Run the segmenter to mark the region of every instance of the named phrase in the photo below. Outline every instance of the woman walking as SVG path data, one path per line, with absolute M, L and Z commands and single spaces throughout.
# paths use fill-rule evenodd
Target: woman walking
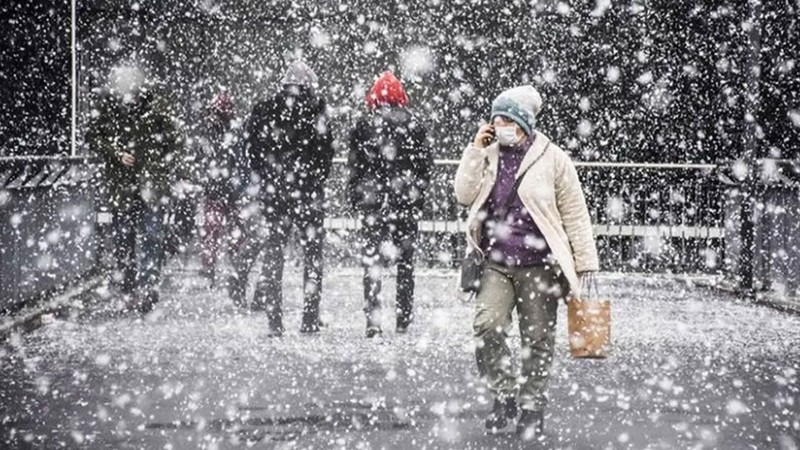
M 485 424 L 487 429 L 496 431 L 505 427 L 509 420 L 517 416 L 518 404 L 522 411 L 516 432 L 526 440 L 542 434 L 544 412 L 547 402 L 545 393 L 553 357 L 557 306 L 572 291 L 577 291 L 583 277 L 598 270 L 598 260 L 590 218 L 576 170 L 568 155 L 534 127 L 542 105 L 541 95 L 531 86 L 521 86 L 503 92 L 492 104 L 491 123 L 481 126 L 475 139 L 464 151 L 455 179 L 455 190 L 458 201 L 469 207 L 467 238 L 468 251 L 479 250 L 484 257 L 473 327 L 477 342 L 476 356 L 479 372 L 486 380 L 495 397 L 493 409 Z M 521 372 L 517 378 L 513 370 L 506 335 L 514 308 L 518 314 L 521 339 Z

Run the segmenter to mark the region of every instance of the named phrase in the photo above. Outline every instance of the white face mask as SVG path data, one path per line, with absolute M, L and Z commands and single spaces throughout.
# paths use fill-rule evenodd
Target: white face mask
M 520 140 L 517 134 L 517 125 L 513 125 L 509 126 L 495 126 L 495 133 L 499 144 L 505 146 L 510 146 L 516 144 Z

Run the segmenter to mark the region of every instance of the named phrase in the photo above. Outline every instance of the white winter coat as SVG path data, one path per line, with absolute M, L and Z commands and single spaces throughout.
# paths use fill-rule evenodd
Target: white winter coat
M 579 179 L 574 165 L 567 154 L 542 133 L 536 132 L 536 138 L 523 160 L 517 173 L 517 177 L 535 161 L 549 143 L 546 154 L 528 171 L 519 187 L 520 199 L 543 235 L 575 294 L 579 287 L 579 273 L 599 270 L 598 258 L 589 214 Z M 482 227 L 480 212 L 490 195 L 496 178 L 499 158 L 499 145 L 495 143 L 481 150 L 471 144 L 465 149 L 456 174 L 454 186 L 458 202 L 470 207 L 467 222 L 467 235 L 468 251 L 480 248 Z

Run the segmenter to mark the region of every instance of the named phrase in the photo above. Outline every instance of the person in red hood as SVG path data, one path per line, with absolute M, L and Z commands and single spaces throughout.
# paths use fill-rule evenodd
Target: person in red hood
M 404 334 L 413 320 L 414 264 L 414 250 L 418 232 L 418 223 L 423 209 L 424 195 L 430 180 L 430 172 L 433 162 L 426 129 L 407 108 L 409 101 L 401 82 L 390 72 L 384 72 L 366 95 L 367 114 L 359 120 L 350 136 L 348 195 L 352 207 L 361 216 L 364 244 L 363 251 L 365 310 L 367 324 L 366 335 L 369 339 L 381 333 L 380 266 L 397 263 L 396 331 Z
M 224 91 L 217 94 L 206 106 L 207 114 L 202 124 L 196 142 L 201 171 L 199 179 L 203 187 L 203 196 L 204 224 L 202 232 L 202 256 L 203 268 L 200 273 L 208 279 L 213 287 L 215 283 L 216 268 L 222 240 L 237 234 L 224 235 L 226 229 L 232 230 L 238 227 L 238 212 L 234 207 L 241 180 L 237 169 L 241 158 L 238 139 L 239 134 L 233 123 L 235 118 L 233 98 Z
M 366 102 L 369 109 L 373 111 L 381 107 L 405 107 L 408 103 L 408 97 L 399 79 L 394 76 L 390 71 L 386 71 L 376 81 L 366 96 Z

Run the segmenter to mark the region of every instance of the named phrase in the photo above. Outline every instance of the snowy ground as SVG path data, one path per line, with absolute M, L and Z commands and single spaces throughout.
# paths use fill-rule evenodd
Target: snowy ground
M 381 339 L 365 340 L 359 272 L 349 269 L 329 270 L 324 285 L 323 319 L 329 324 L 319 336 L 299 335 L 300 282 L 297 269 L 286 270 L 287 336 L 268 339 L 265 318 L 235 310 L 221 290 L 210 290 L 195 272 L 172 268 L 165 283 L 165 299 L 147 321 L 101 313 L 74 315 L 27 334 L 14 336 L 0 352 L 0 447 L 176 448 L 451 448 L 678 449 L 699 448 L 742 449 L 797 449 L 800 442 L 800 317 L 737 301 L 694 286 L 689 279 L 609 275 L 602 278 L 606 296 L 613 300 L 614 357 L 603 361 L 570 360 L 566 351 L 564 308 L 560 311 L 558 357 L 551 385 L 551 405 L 546 418 L 547 440 L 539 443 L 522 443 L 510 434 L 485 435 L 481 424 L 491 401 L 476 378 L 470 333 L 471 305 L 454 295 L 455 273 L 423 271 L 418 280 L 417 320 L 408 335 L 395 335 L 391 326 Z M 394 323 L 390 308 L 386 309 L 385 325 Z

